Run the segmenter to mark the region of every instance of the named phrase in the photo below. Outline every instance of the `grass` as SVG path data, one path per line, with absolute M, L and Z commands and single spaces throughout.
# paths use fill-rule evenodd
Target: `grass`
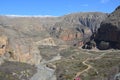
M 78 71 L 81 71 L 87 68 L 87 66 L 83 65 L 82 62 L 74 60 L 73 61 L 69 60 L 71 61 L 64 60 L 63 61 L 57 62 L 55 63 L 57 67 L 56 72 L 56 74 L 58 78 L 57 80 L 72 80 L 74 76 L 75 76 Z
M 0 68 L 0 80 L 24 80 L 22 79 L 27 80 L 29 80 L 30 77 L 33 76 L 34 73 L 36 73 L 36 67 L 32 65 L 27 64 L 18 62 L 13 62 L 7 61 L 1 65 Z
M 83 79 L 84 80 L 113 80 L 115 75 L 115 74 L 119 73 L 120 69 L 120 58 L 118 58 L 120 53 L 118 52 L 111 52 L 105 55 L 100 59 L 94 60 L 90 60 L 89 63 L 90 64 L 97 70 L 98 74 L 95 73 L 94 75 L 95 70 L 91 71 L 88 72 L 86 77 L 85 75 Z
M 74 76 L 75 78 L 76 73 L 84 70 L 89 66 L 84 65 L 82 62 L 88 58 L 92 58 L 91 60 L 87 61 L 87 65 L 88 64 L 92 66 L 92 68 L 88 70 L 88 71 L 81 74 L 80 76 L 82 80 L 113 80 L 114 77 L 116 73 L 118 73 L 120 70 L 120 55 L 119 51 L 107 51 L 109 50 L 105 51 L 96 51 L 98 52 L 94 51 L 80 50 L 71 49 L 67 49 L 63 51 L 62 50 L 61 54 L 63 58 L 62 59 L 62 60 L 57 61 L 53 62 L 54 66 L 55 64 L 57 68 L 56 69 L 57 80 L 73 80 Z M 96 57 L 100 56 L 101 54 L 102 56 L 100 58 L 96 59 Z M 107 54 L 104 54 L 105 53 Z M 103 54 L 105 55 L 102 55 Z

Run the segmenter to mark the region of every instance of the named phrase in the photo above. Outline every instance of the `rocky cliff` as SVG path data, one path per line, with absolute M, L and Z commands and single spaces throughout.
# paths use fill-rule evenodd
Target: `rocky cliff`
M 90 12 L 86 13 L 78 13 L 66 15 L 61 17 L 61 21 L 57 22 L 51 27 L 50 26 L 50 30 L 49 31 L 51 36 L 61 39 L 64 41 L 71 42 L 68 44 L 72 44 L 70 43 L 77 45 L 75 44 L 79 44 L 80 41 L 84 42 L 85 40 L 85 43 L 88 38 L 89 40 L 89 38 L 92 34 L 92 33 L 96 32 L 96 31 L 99 27 L 101 22 L 105 19 L 106 16 L 107 18 L 107 14 L 95 12 Z
M 34 64 L 39 64 L 39 63 L 42 59 L 41 53 L 40 49 L 37 49 L 41 46 L 56 46 L 61 49 L 61 46 L 65 46 L 78 45 L 82 45 L 84 41 L 90 37 L 92 33 L 98 29 L 100 24 L 102 20 L 104 20 L 107 15 L 103 13 L 93 12 L 89 12 L 91 13 L 78 13 L 66 15 L 59 17 L 20 17 L 4 16 L 0 16 L 0 43 L 1 47 L 0 50 L 0 54 L 5 56 L 9 60 L 22 62 Z M 4 34 L 5 38 L 1 38 Z
M 95 40 L 99 49 L 104 49 L 115 48 L 120 49 L 120 35 L 119 37 L 120 31 L 120 6 L 118 6 L 115 10 L 114 12 L 113 12 L 109 15 L 108 16 L 101 24 L 99 29 L 98 30 L 98 31 L 95 37 Z M 104 44 L 104 48 L 103 46 Z

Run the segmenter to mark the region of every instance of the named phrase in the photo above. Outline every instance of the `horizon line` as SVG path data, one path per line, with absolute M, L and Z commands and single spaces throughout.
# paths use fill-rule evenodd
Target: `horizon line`
M 10 18 L 15 17 L 60 17 L 58 16 L 46 15 L 22 15 L 10 14 L 6 14 L 8 15 L 4 14 L 6 15 L 0 14 L 0 16 L 12 17 Z
M 20 14 L 22 15 L 16 14 L 0 14 L 0 16 L 12 17 L 10 18 L 15 17 L 47 17 L 45 18 L 50 17 L 60 17 L 60 16 L 48 15 L 24 15 Z M 95 12 L 100 13 L 107 13 L 105 12 L 96 12 L 98 11 L 92 12 L 93 11 L 89 12 L 75 12 L 62 15 L 61 16 L 67 15 L 71 14 L 82 13 L 97 13 Z

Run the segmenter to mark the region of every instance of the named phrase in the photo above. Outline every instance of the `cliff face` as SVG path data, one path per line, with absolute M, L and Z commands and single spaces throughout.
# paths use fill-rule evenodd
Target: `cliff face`
M 116 48 L 120 49 L 120 35 L 119 37 L 120 31 L 120 6 L 116 8 L 114 12 L 113 12 L 109 15 L 108 16 L 105 20 L 101 23 L 100 28 L 99 28 L 95 38 L 95 40 L 98 44 L 98 48 L 102 49 L 102 47 L 100 47 L 101 41 L 104 41 L 104 43 L 108 43 L 109 45 L 106 47 L 111 48 Z
M 75 24 L 77 28 L 78 25 L 76 24 L 78 24 L 88 27 L 91 31 L 92 32 L 98 31 L 96 30 L 100 27 L 100 23 L 107 17 L 107 14 L 103 13 L 95 12 L 89 12 L 87 13 L 80 13 L 72 14 L 64 16 L 64 21 L 70 23 L 74 24 L 75 27 Z
M 46 18 L 40 17 L 16 17 L 4 16 L 0 16 L 0 47 L 1 45 L 0 51 L 0 55 L 6 55 L 8 60 L 12 60 L 29 63 L 34 64 L 39 64 L 42 58 L 40 49 L 37 49 L 41 46 L 57 46 L 57 47 L 69 45 L 69 46 L 78 45 L 82 45 L 84 41 L 90 37 L 92 33 L 98 29 L 101 21 L 104 20 L 107 15 L 103 13 L 100 13 L 95 12 L 91 13 L 79 13 L 71 14 L 59 17 L 44 17 Z M 3 34 L 6 38 L 2 38 Z
M 55 23 L 50 29 L 50 35 L 61 39 L 65 41 L 75 41 L 73 40 L 78 41 L 76 40 L 80 41 L 84 41 L 83 42 L 92 35 L 92 33 L 97 32 L 95 31 L 99 28 L 100 24 L 102 21 L 103 20 L 104 20 L 106 16 L 107 18 L 107 14 L 94 12 L 89 12 L 91 13 L 78 13 L 66 15 L 62 17 L 61 16 L 61 21 Z

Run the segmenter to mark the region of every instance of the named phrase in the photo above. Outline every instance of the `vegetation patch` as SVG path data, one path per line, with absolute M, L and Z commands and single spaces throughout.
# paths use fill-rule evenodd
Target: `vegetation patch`
M 36 67 L 32 65 L 26 64 L 27 63 L 13 62 L 7 61 L 1 65 L 0 66 L 0 80 L 29 80 L 33 75 L 34 74 L 36 73 Z

